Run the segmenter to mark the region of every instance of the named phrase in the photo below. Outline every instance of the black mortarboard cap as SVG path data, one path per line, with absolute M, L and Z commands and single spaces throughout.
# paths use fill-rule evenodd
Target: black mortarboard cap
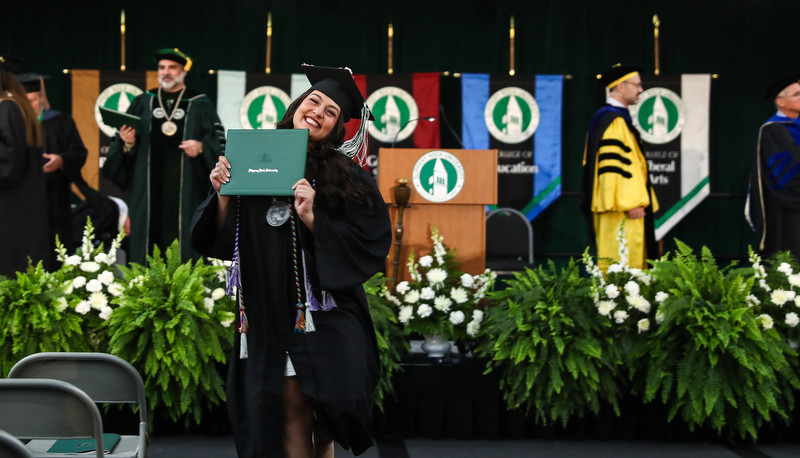
M 153 57 L 157 62 L 162 59 L 167 59 L 179 63 L 184 66 L 184 70 L 188 72 L 191 67 L 193 62 L 191 58 L 185 53 L 181 51 L 177 48 L 164 48 L 156 50 L 153 54 Z
M 598 78 L 604 87 L 609 88 L 614 86 L 627 79 L 626 76 L 635 73 L 640 73 L 643 71 L 640 67 L 624 65 L 618 63 L 608 69 L 598 76 Z
M 791 84 L 800 82 L 800 73 L 790 73 L 782 76 L 771 83 L 765 91 L 764 96 L 766 99 L 773 100 L 778 96 L 778 94 Z
M 37 92 L 42 90 L 42 79 L 50 78 L 48 76 L 36 73 L 25 73 L 17 75 L 20 82 L 23 86 L 27 94 L 28 93 L 33 92 Z
M 302 64 L 301 69 L 306 75 L 314 90 L 318 90 L 328 96 L 340 107 L 343 117 L 343 121 L 347 122 L 352 118 L 361 119 L 362 112 L 365 102 L 364 98 L 355 82 L 351 72 L 348 68 L 339 68 L 315 66 L 307 64 Z M 370 114 L 370 119 L 374 119 L 374 115 Z
M 8 71 L 15 74 L 19 72 L 23 61 L 19 58 L 5 54 L 0 54 L 0 70 Z

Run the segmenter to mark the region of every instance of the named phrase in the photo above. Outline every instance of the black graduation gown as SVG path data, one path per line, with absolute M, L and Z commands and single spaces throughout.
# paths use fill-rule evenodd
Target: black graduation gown
M 0 241 L 0 274 L 13 278 L 16 272 L 26 270 L 29 256 L 34 263 L 47 257 L 49 229 L 48 209 L 45 198 L 45 190 L 42 166 L 42 148 L 26 146 L 26 128 L 22 112 L 18 105 L 10 100 L 0 100 Z
M 297 296 L 292 260 L 291 220 L 276 228 L 266 224 L 265 215 L 272 202 L 271 197 L 240 197 L 238 207 L 240 229 L 239 244 L 244 302 L 249 326 L 247 337 L 248 359 L 239 359 L 240 341 L 238 332 L 228 377 L 227 402 L 239 457 L 282 456 L 282 410 L 281 397 L 288 351 L 296 371 L 302 392 L 313 399 L 315 411 L 322 427 L 336 442 L 358 455 L 371 446 L 373 393 L 379 377 L 379 365 L 375 335 L 362 283 L 383 268 L 391 242 L 391 225 L 386 206 L 371 176 L 353 162 L 352 166 L 357 178 L 369 191 L 371 206 L 353 203 L 343 212 L 332 214 L 315 204 L 314 233 L 310 232 L 295 214 L 298 241 L 306 255 L 306 265 L 316 296 L 323 290 L 331 292 L 338 306 L 332 310 L 312 313 L 317 331 L 309 333 L 293 333 Z M 192 226 L 192 244 L 203 254 L 224 259 L 232 258 L 237 209 L 236 197 L 232 200 L 225 226 L 221 233 L 215 233 L 216 197 L 213 193 L 198 209 Z M 298 269 L 302 283 L 302 261 L 298 251 Z
M 42 117 L 42 129 L 45 154 L 59 154 L 64 162 L 61 169 L 45 174 L 46 193 L 50 212 L 51 225 L 50 238 L 51 265 L 55 266 L 55 238 L 57 234 L 60 241 L 67 247 L 70 252 L 75 249 L 71 212 L 71 182 L 79 177 L 88 154 L 73 120 L 69 115 L 53 110 L 46 110 Z
M 753 179 L 758 181 L 751 184 L 751 193 L 750 203 L 756 222 L 756 228 L 761 238 L 759 246 L 764 255 L 768 256 L 778 251 L 789 250 L 796 259 L 800 259 L 800 182 L 800 127 L 795 120 L 783 117 L 775 116 L 761 127 L 756 161 L 758 169 Z

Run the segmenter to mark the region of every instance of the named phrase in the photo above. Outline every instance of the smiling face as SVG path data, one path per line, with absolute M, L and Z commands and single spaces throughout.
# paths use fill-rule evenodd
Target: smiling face
M 314 90 L 300 104 L 294 114 L 293 119 L 293 126 L 297 129 L 309 129 L 309 144 L 313 144 L 327 137 L 331 132 L 335 126 L 340 115 L 340 107 L 330 98 L 320 91 Z
M 177 62 L 167 59 L 161 59 L 158 63 L 158 79 L 159 83 L 164 90 L 168 92 L 174 92 L 183 88 L 185 75 L 184 66 Z

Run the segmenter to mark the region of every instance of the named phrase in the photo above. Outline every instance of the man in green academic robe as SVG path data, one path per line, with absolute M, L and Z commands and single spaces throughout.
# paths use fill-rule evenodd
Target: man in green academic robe
M 159 87 L 137 96 L 132 102 L 127 112 L 141 118 L 141 128 L 137 130 L 124 125 L 113 140 L 101 173 L 126 192 L 130 215 L 130 262 L 144 263 L 155 245 L 163 251 L 175 240 L 179 240 L 181 259 L 185 261 L 201 257 L 189 244 L 189 227 L 194 211 L 207 194 L 210 188 L 208 176 L 222 150 L 218 133 L 221 129 L 220 120 L 209 98 L 205 95 L 187 88 L 183 81 L 192 64 L 191 58 L 176 48 L 156 50 L 153 57 L 158 63 Z

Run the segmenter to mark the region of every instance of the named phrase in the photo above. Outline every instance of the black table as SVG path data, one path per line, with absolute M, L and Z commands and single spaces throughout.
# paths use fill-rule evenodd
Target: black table
M 432 358 L 422 354 L 413 353 L 402 357 L 401 370 L 393 375 L 393 383 L 396 397 L 385 399 L 382 427 L 384 435 L 408 438 L 412 437 L 470 439 L 496 439 L 502 436 L 501 431 L 505 411 L 499 387 L 499 373 L 495 372 L 484 375 L 487 359 L 448 354 L 445 358 Z

